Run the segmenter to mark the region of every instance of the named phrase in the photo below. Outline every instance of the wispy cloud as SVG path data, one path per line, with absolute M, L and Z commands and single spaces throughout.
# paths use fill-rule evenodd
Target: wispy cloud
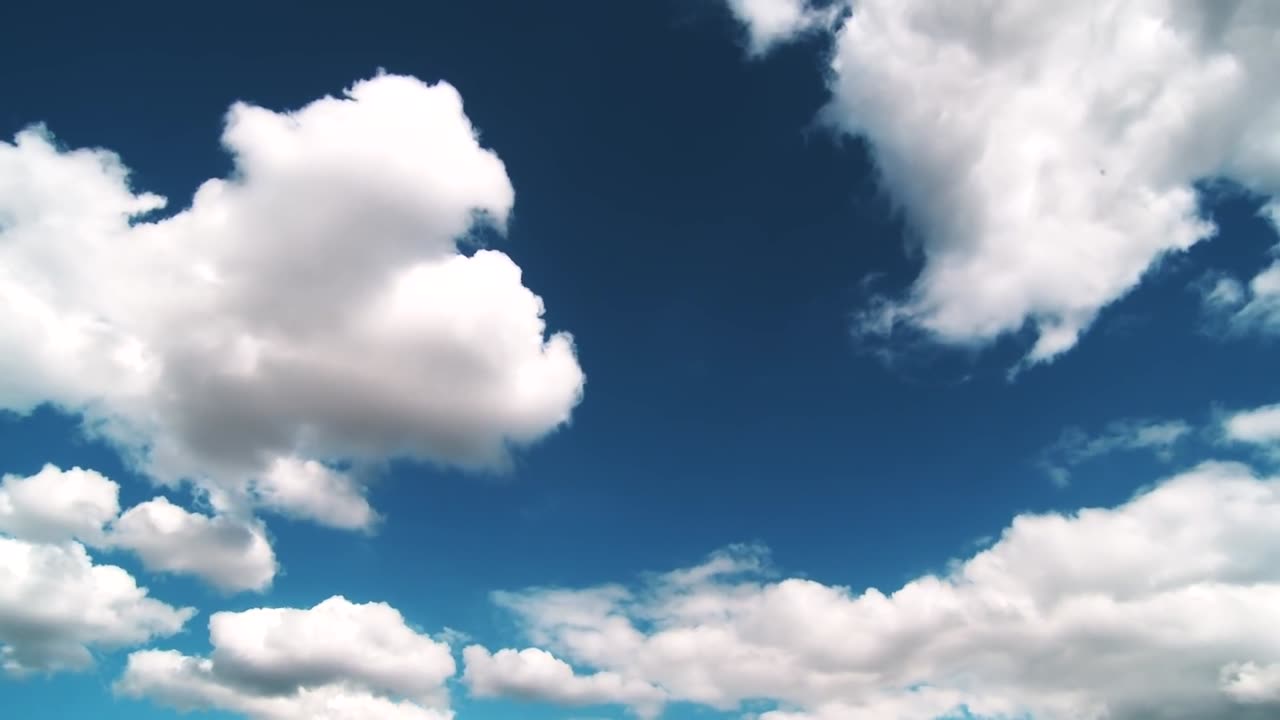
M 1176 446 L 1192 432 L 1192 426 L 1183 420 L 1159 420 L 1130 418 L 1111 422 L 1099 432 L 1091 434 L 1078 427 L 1067 428 L 1052 445 L 1043 452 L 1040 462 L 1054 484 L 1063 487 L 1069 484 L 1073 470 L 1076 466 L 1109 454 L 1120 452 L 1150 452 L 1163 461 L 1170 461 Z

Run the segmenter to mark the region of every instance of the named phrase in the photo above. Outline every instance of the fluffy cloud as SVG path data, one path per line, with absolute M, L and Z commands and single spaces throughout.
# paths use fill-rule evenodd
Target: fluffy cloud
M 173 635 L 194 613 L 193 608 L 178 609 L 149 597 L 146 589 L 138 586 L 133 577 L 119 567 L 94 564 L 83 546 L 77 543 L 41 544 L 0 536 L 0 662 L 9 673 L 79 669 L 92 663 L 91 647 L 108 649 L 140 644 L 159 636 Z
M 1063 487 L 1069 483 L 1072 470 L 1077 465 L 1115 452 L 1128 451 L 1149 451 L 1164 461 L 1171 459 L 1174 447 L 1192 432 L 1191 426 L 1183 420 L 1126 419 L 1111 422 L 1099 434 L 1091 435 L 1078 428 L 1067 428 L 1051 447 L 1047 448 L 1041 462 L 1055 484 Z
M 1235 413 L 1226 418 L 1223 423 L 1223 430 L 1228 439 L 1239 442 L 1262 445 L 1276 444 L 1280 442 L 1280 404 L 1275 404 Z
M 483 646 L 473 645 L 465 648 L 463 655 L 465 670 L 463 679 L 474 697 L 508 697 L 571 706 L 621 704 L 633 707 L 641 717 L 657 717 L 666 698 L 663 691 L 645 682 L 624 679 L 611 671 L 578 676 L 570 665 L 541 649 L 531 648 L 520 650 L 504 649 L 492 654 Z
M 731 13 L 747 30 L 749 38 L 749 51 L 754 55 L 762 55 L 777 44 L 794 38 L 799 35 L 829 26 L 836 19 L 839 8 L 819 9 L 810 5 L 806 0 L 726 0 Z
M 258 504 L 265 508 L 286 514 L 313 520 L 328 526 L 349 529 L 369 529 L 378 517 L 364 496 L 363 487 L 349 475 L 335 470 L 319 462 L 290 457 L 276 459 L 267 470 L 253 485 Z
M 50 543 L 77 538 L 92 543 L 102 538 L 104 526 L 115 518 L 119 511 L 118 485 L 95 471 L 76 468 L 64 471 L 54 465 L 47 465 L 30 478 L 6 474 L 0 482 L 0 532 L 35 542 Z
M 277 570 L 275 555 L 260 523 L 238 520 L 225 515 L 208 516 L 187 511 L 161 496 L 129 509 L 115 521 L 105 543 L 109 546 L 128 549 L 138 554 L 148 571 L 193 574 L 224 591 L 263 590 L 269 586 Z
M 1044 361 L 1072 347 L 1104 307 L 1126 294 L 1165 257 L 1213 234 L 1213 226 L 1198 216 L 1195 181 L 1224 176 L 1267 196 L 1280 190 L 1280 89 L 1267 78 L 1276 61 L 1274 37 L 1280 22 L 1280 5 L 1266 0 L 1213 3 L 1190 0 L 1111 0 L 1087 3 L 1035 2 L 937 3 L 930 0 L 858 0 L 835 35 L 827 119 L 841 130 L 868 139 L 884 182 L 916 229 L 924 268 L 906 297 L 886 300 L 863 318 L 863 331 L 878 334 L 905 323 L 949 344 L 986 344 L 1004 334 L 1030 329 L 1037 337 L 1026 361 Z M 1264 295 L 1279 275 L 1254 281 Z
M 356 604 L 335 596 L 310 609 L 265 608 L 236 613 L 217 613 L 210 619 L 211 656 L 204 658 L 185 656 L 177 652 L 151 650 L 132 653 L 116 691 L 133 697 L 148 697 L 181 710 L 227 710 L 263 720 L 361 720 L 372 717 L 411 720 L 449 720 L 445 682 L 456 670 L 449 647 L 409 628 L 398 611 L 381 603 Z
M 859 593 L 807 579 L 770 579 L 758 550 L 731 548 L 703 566 L 668 574 L 637 588 L 537 589 L 496 596 L 521 621 L 531 641 L 576 664 L 658 687 L 671 697 L 731 711 L 750 699 L 768 699 L 784 707 L 767 718 L 932 718 L 966 711 L 986 717 L 1025 716 L 1055 720 L 1094 718 L 1263 718 L 1277 711 L 1266 693 L 1270 669 L 1280 658 L 1280 478 L 1258 478 L 1240 464 L 1206 464 L 1167 480 L 1115 508 L 1017 517 L 994 545 L 959 563 L 945 576 L 921 576 L 888 595 L 874 588 Z
M 104 149 L 63 150 L 39 127 L 20 132 L 12 144 L 0 142 L 0 406 L 22 412 L 46 401 L 80 411 L 161 483 L 193 478 L 212 489 L 211 498 L 224 510 L 258 499 L 267 507 L 347 528 L 375 518 L 351 478 L 312 463 L 371 462 L 398 455 L 470 467 L 502 465 L 511 447 L 530 443 L 568 421 L 584 382 L 569 334 L 547 335 L 541 299 L 522 284 L 520 268 L 497 250 L 460 251 L 485 227 L 502 229 L 514 201 L 503 162 L 480 144 L 453 87 L 382 74 L 287 114 L 237 102 L 228 113 L 222 141 L 236 162 L 233 176 L 203 183 L 187 208 L 164 218 L 149 215 L 165 206 L 165 199 L 131 189 L 123 161 Z
M 224 591 L 263 590 L 271 583 L 278 566 L 260 523 L 224 515 L 208 516 L 190 512 L 161 497 L 140 504 L 120 514 L 117 483 L 94 471 L 77 468 L 64 471 L 53 465 L 47 465 L 31 477 L 5 476 L 0 482 L 0 532 L 32 543 L 53 544 L 76 540 L 97 549 L 126 549 L 135 552 L 150 571 L 194 574 Z

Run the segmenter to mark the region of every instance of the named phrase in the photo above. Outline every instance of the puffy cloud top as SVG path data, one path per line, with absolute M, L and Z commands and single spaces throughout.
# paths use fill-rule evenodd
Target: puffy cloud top
M 1029 327 L 1037 337 L 1026 361 L 1045 361 L 1072 347 L 1104 307 L 1126 294 L 1168 254 L 1184 250 L 1215 231 L 1198 213 L 1195 181 L 1225 176 L 1267 196 L 1280 191 L 1280 89 L 1269 79 L 1278 59 L 1275 37 L 1280 27 L 1280 5 L 1266 0 L 1203 3 L 1196 0 L 1109 0 L 1083 3 L 1033 2 L 936 3 L 929 0 L 858 0 L 835 33 L 827 119 L 838 128 L 868 140 L 884 182 L 917 231 L 923 269 L 907 296 L 885 301 L 863 318 L 862 331 L 878 333 L 906 323 L 944 342 L 973 346 Z M 817 12 L 806 2 L 727 2 L 757 35 L 777 40 L 801 27 L 744 8 L 765 6 L 779 19 Z M 1269 277 L 1255 278 L 1246 320 L 1274 326 Z
M 176 608 L 151 598 L 127 571 L 115 566 L 94 564 L 83 546 L 74 542 L 44 544 L 0 536 L 0 666 L 12 673 L 81 669 L 92 663 L 91 648 L 116 648 L 139 644 L 178 632 L 195 611 L 190 608 Z
M 6 474 L 0 482 L 0 532 L 36 542 L 55 542 L 77 538 L 89 542 L 100 539 L 105 525 L 114 519 L 119 512 L 118 485 L 95 471 L 76 468 L 64 471 L 50 463 L 29 478 Z
M 355 604 L 335 596 L 309 609 L 265 608 L 215 614 L 209 622 L 213 653 L 207 658 L 186 656 L 173 651 L 147 650 L 131 654 L 124 674 L 115 689 L 128 696 L 147 697 L 182 710 L 227 710 L 263 720 L 360 720 L 373 717 L 395 720 L 449 720 L 454 715 L 448 708 L 445 682 L 456 670 L 449 647 L 409 628 L 398 611 L 382 603 Z
M 0 407 L 22 412 L 46 401 L 84 412 L 161 482 L 192 478 L 210 487 L 223 509 L 257 498 L 266 507 L 344 527 L 365 526 L 376 517 L 351 478 L 310 463 L 410 457 L 471 467 L 502 465 L 511 447 L 532 442 L 564 423 L 580 398 L 584 380 L 569 334 L 547 335 L 541 299 L 522 285 L 520 269 L 506 255 L 487 248 L 464 254 L 483 225 L 502 229 L 515 197 L 501 160 L 479 143 L 456 91 L 447 84 L 428 85 L 409 77 L 382 75 L 353 85 L 342 97 L 326 97 L 287 114 L 239 102 L 229 111 L 222 142 L 235 159 L 235 174 L 203 183 L 185 210 L 153 220 L 164 199 L 130 189 L 124 162 L 106 150 L 61 150 L 41 128 L 21 132 L 13 144 L 0 143 Z

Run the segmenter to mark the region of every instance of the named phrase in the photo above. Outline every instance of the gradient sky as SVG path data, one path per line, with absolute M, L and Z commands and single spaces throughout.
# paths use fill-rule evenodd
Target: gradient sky
M 534 606 L 556 587 L 577 598 L 605 584 L 662 595 L 664 573 L 723 560 L 733 569 L 691 581 L 685 592 L 724 599 L 797 577 L 845 590 L 850 604 L 868 587 L 891 592 L 992 547 L 1017 515 L 1063 513 L 1062 542 L 1110 531 L 1156 555 L 1134 561 L 1155 594 L 1166 576 L 1274 599 L 1280 591 L 1280 525 L 1228 536 L 1190 531 L 1209 553 L 1263 558 L 1245 570 L 1182 567 L 1149 545 L 1170 527 L 1216 527 L 1277 516 L 1280 481 L 1268 480 L 1280 442 L 1280 409 L 1242 431 L 1244 413 L 1280 402 L 1275 377 L 1280 291 L 1255 282 L 1274 260 L 1277 237 L 1267 203 L 1280 186 L 1280 91 L 1260 76 L 1237 78 L 1250 102 L 1217 101 L 1197 86 L 1168 100 L 1143 91 L 1232 54 L 1218 47 L 1188 59 L 1164 50 L 1145 55 L 1125 140 L 1108 139 L 1106 119 L 1054 126 L 998 82 L 1050 83 L 1055 58 L 1030 48 L 1059 11 L 1043 2 L 1043 24 L 991 3 L 986 33 L 959 16 L 916 14 L 918 39 L 936 28 L 939 46 L 1007 42 L 1045 74 L 974 75 L 973 108 L 992 98 L 1001 133 L 980 139 L 932 117 L 953 105 L 936 69 L 849 70 L 864 52 L 888 52 L 907 40 L 885 33 L 887 49 L 849 50 L 860 10 L 812 9 L 790 0 L 561 1 L 308 6 L 294 2 L 190 8 L 156 5 L 13 6 L 0 27 L 0 139 L 42 123 L 61 148 L 109 148 L 130 171 L 130 187 L 170 198 L 150 220 L 185 210 L 200 183 L 232 172 L 232 157 L 218 141 L 234 101 L 285 113 L 384 72 L 455 87 L 482 146 L 500 157 L 516 197 L 505 232 L 482 231 L 479 244 L 507 254 L 544 304 L 548 333 L 570 332 L 585 384 L 567 422 L 543 423 L 529 439 L 511 439 L 507 466 L 462 467 L 426 441 L 405 451 L 315 458 L 353 475 L 379 519 L 365 531 L 336 528 L 286 512 L 212 504 L 200 479 L 163 486 L 137 447 L 85 427 L 118 411 L 93 391 L 23 400 L 40 363 L 0 363 L 0 471 L 13 483 L 51 465 L 92 469 L 118 483 L 121 509 L 162 495 L 190 511 L 262 524 L 280 567 L 267 587 L 221 591 L 197 573 L 161 571 L 140 552 L 83 541 L 96 563 L 121 566 L 163 603 L 197 610 L 181 631 L 118 644 L 86 642 L 94 661 L 77 669 L 34 668 L 0 677 L 0 715 L 16 718 L 170 718 L 184 705 L 159 691 L 116 691 L 130 653 L 154 648 L 208 656 L 210 614 L 260 608 L 310 608 L 332 596 L 391 605 L 414 631 L 448 641 L 457 664 L 447 705 L 459 720 L 646 717 L 685 718 L 1099 717 L 1081 708 L 1110 707 L 1117 718 L 1181 718 L 1182 707 L 1232 718 L 1270 717 L 1280 697 L 1280 604 L 1249 617 L 1256 633 L 1247 657 L 1231 637 L 1203 636 L 1161 614 L 1179 654 L 1203 653 L 1204 693 L 1171 700 L 1156 681 L 1099 690 L 1069 677 L 1054 688 L 976 659 L 962 680 L 934 655 L 850 691 L 741 691 L 752 681 L 720 676 L 748 658 L 707 649 L 668 661 L 685 677 L 708 674 L 702 695 L 642 663 L 595 658 L 534 609 L 523 616 L 494 592 L 516 592 Z M 974 261 L 979 284 L 1035 271 L 1035 308 L 1088 294 L 1079 339 L 1044 359 L 1034 355 L 1050 321 L 1024 312 L 1013 330 L 945 329 L 910 298 L 935 297 L 929 280 L 965 242 L 1043 252 L 1043 263 L 1001 266 L 1002 250 Z M 1117 508 L 1179 473 L 1217 473 L 1254 487 L 1252 511 L 1219 517 L 1212 502 L 1195 503 L 1163 530 L 1072 527 L 1079 508 Z M 489 649 L 544 647 L 586 678 L 605 671 L 663 697 L 656 712 L 630 692 L 518 679 L 495 670 L 487 692 L 465 678 L 461 650 L 474 643 Z M 1086 150 L 1138 189 L 1192 187 L 1199 216 L 1217 226 L 1183 251 L 1143 204 L 1089 204 L 1112 192 L 1063 167 Z M 903 638 L 963 634 L 971 620 L 843 622 L 822 615 L 830 608 L 802 603 L 776 622 L 780 638 L 797 622 L 849 648 L 928 644 Z M 0 159 L 0 246 L 68 242 L 65 229 L 25 236 L 21 170 Z M 1250 61 L 1280 60 L 1280 17 L 1260 0 L 1224 22 L 1259 31 Z M 1113 644 L 1082 645 L 1076 663 L 1112 652 L 1136 675 L 1162 673 L 1124 633 Z M 0 588 L 0 647 L 25 642 L 34 621 Z M 0 273 L 0 325 L 17 326 L 14 288 L 75 280 L 21 276 Z M 636 598 L 634 624 L 642 635 L 715 625 L 719 620 L 656 618 Z M 1094 52 L 1124 61 L 1131 14 L 1102 12 L 1109 29 Z M 934 711 L 872 702 L 924 687 L 960 693 Z M 248 711 L 199 697 L 197 717 L 291 720 L 290 711 Z M 1202 29 L 1181 3 L 1134 3 L 1178 32 Z M 761 656 L 786 676 L 809 656 L 776 637 Z M 1135 257 L 1139 273 L 1113 290 L 1083 274 Z M 1141 120 L 1182 112 L 1190 128 L 1138 140 Z M 1153 165 L 1135 145 L 1193 157 L 1201 133 L 1211 159 Z M 1055 147 L 1029 172 L 993 146 Z M 1258 670 L 1256 698 L 1218 678 L 1229 664 Z M 1050 661 L 997 639 L 998 627 L 984 642 L 1015 665 Z M 1009 173 L 945 165 L 985 148 Z M 397 698 L 404 696 L 347 670 L 325 679 Z M 1060 107 L 1105 106 L 1104 88 L 1069 93 Z M 986 211 L 1021 203 L 1033 177 L 1033 221 Z M 1075 563 L 1096 569 L 1117 551 L 1083 546 Z M 1083 581 L 1078 591 L 1135 603 L 1129 591 Z M 892 333 L 878 332 L 876 310 L 902 310 Z M 16 565 L 0 572 L 15 587 L 37 582 Z M 0 501 L 0 536 L 36 544 L 9 525 Z M 0 353 L 15 355 L 21 333 L 0 334 Z M 424 376 L 448 375 L 428 358 L 413 364 Z M 1054 592 L 1072 595 L 1074 576 L 1062 574 Z M 978 68 L 1007 56 L 974 51 Z M 1244 293 L 1217 303 L 1213 289 Z M 1043 200 L 1074 191 L 1081 202 Z M 888 640 L 875 627 L 905 628 Z M 346 237 L 356 253 L 368 237 Z

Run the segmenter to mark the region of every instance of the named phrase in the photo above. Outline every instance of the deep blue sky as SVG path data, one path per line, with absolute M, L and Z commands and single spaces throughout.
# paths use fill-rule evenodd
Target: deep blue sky
M 1060 490 L 1035 466 L 1041 452 L 1069 425 L 1095 430 L 1122 416 L 1208 420 L 1213 410 L 1274 402 L 1275 347 L 1250 338 L 1226 342 L 1205 334 L 1191 284 L 1205 268 L 1257 269 L 1274 239 L 1250 200 L 1229 194 L 1205 199 L 1223 234 L 1157 271 L 1137 292 L 1106 311 L 1081 345 L 1054 363 L 1005 379 L 1026 343 L 1012 339 L 978 353 L 922 348 L 888 368 L 854 340 L 850 317 L 865 302 L 864 278 L 881 272 L 883 287 L 906 287 L 918 266 L 903 250 L 903 225 L 876 184 L 864 147 L 835 137 L 815 121 L 825 95 L 820 41 L 788 47 L 764 60 L 744 61 L 739 31 L 714 2 L 492 2 L 312 7 L 299 3 L 118 9 L 107 5 L 7 7 L 0 31 L 0 134 L 42 121 L 67 145 L 111 147 L 133 169 L 135 187 L 162 193 L 181 206 L 199 182 L 230 167 L 217 141 L 226 106 L 243 99 L 274 109 L 293 108 L 382 69 L 455 84 L 485 144 L 501 154 L 517 192 L 509 236 L 492 241 L 524 268 L 526 284 L 545 299 L 552 328 L 572 331 L 589 381 L 571 425 L 521 455 L 508 476 L 475 475 L 404 463 L 393 468 L 370 495 L 387 520 L 371 539 L 277 519 L 270 524 L 284 571 L 270 597 L 275 604 L 311 604 L 331 594 L 390 602 L 423 627 L 451 626 L 497 643 L 505 621 L 486 599 L 490 590 L 538 584 L 589 584 L 687 564 L 730 542 L 758 541 L 772 548 L 778 566 L 834 584 L 890 587 L 965 552 L 972 540 L 998 532 L 1015 512 L 1116 502 L 1165 473 L 1166 466 L 1147 456 L 1117 456 Z M 0 418 L 2 471 L 27 474 L 47 461 L 91 465 L 123 482 L 126 500 L 147 498 L 154 490 L 128 472 L 110 450 L 78 439 L 73 421 L 44 410 L 29 418 Z M 117 664 L 111 659 L 90 675 L 0 685 L 23 717 L 95 716 Z M 260 605 L 253 595 L 222 598 L 190 580 L 150 582 L 165 599 L 215 609 Z M 177 646 L 198 650 L 204 645 L 202 616 Z M 168 717 L 167 713 L 121 702 L 122 717 Z M 507 717 L 496 702 L 469 717 Z M 556 717 L 554 710 L 528 709 L 520 717 Z

